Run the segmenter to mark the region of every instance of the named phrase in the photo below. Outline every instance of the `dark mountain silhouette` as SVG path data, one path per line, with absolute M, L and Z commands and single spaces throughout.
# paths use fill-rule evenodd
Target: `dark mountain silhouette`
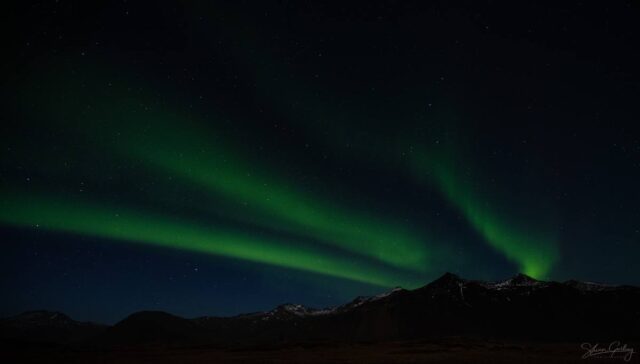
M 108 326 L 96 323 L 75 321 L 63 313 L 48 311 L 29 311 L 16 316 L 0 320 L 0 339 L 7 340 L 25 341 L 45 343 L 70 343 L 86 341 L 97 336 L 106 330 Z
M 556 341 L 575 341 L 623 339 L 640 340 L 640 288 L 629 286 L 612 286 L 586 282 L 568 281 L 563 283 L 539 281 L 522 274 L 503 281 L 489 282 L 463 279 L 454 274 L 448 273 L 424 287 L 413 290 L 395 289 L 387 293 L 371 297 L 359 297 L 348 303 L 332 308 L 316 309 L 294 304 L 285 304 L 267 312 L 260 312 L 230 317 L 204 317 L 188 319 L 161 312 L 148 311 L 135 313 L 111 327 L 77 322 L 61 314 L 42 311 L 27 313 L 0 321 L 0 331 L 4 338 L 62 342 L 77 342 L 83 338 L 85 344 L 104 346 L 168 345 L 172 346 L 197 345 L 229 346 L 244 345 L 266 345 L 301 342 L 356 342 L 424 339 L 454 336 Z

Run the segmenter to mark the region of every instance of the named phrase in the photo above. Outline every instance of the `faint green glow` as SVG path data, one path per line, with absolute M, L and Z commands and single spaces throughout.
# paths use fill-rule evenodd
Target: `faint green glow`
M 394 148 L 388 143 L 390 134 L 396 133 L 398 129 L 389 129 L 376 133 L 368 132 L 366 143 L 354 143 L 354 135 L 358 135 L 357 129 L 370 124 L 375 125 L 384 123 L 374 122 L 381 117 L 375 113 L 364 116 L 362 111 L 349 111 L 335 92 L 328 92 L 316 83 L 309 85 L 294 82 L 292 78 L 280 77 L 291 73 L 279 68 L 279 63 L 274 61 L 267 50 L 261 48 L 257 42 L 251 49 L 254 53 L 257 48 L 262 57 L 247 56 L 248 70 L 255 78 L 258 92 L 279 109 L 282 114 L 289 116 L 289 121 L 308 130 L 323 140 L 327 146 L 339 149 L 341 153 L 357 158 L 375 158 L 375 162 L 379 164 L 393 159 L 387 151 Z M 428 176 L 450 203 L 462 212 L 469 224 L 495 249 L 503 254 L 511 261 L 517 264 L 522 271 L 530 276 L 541 277 L 549 273 L 558 258 L 557 245 L 554 238 L 549 234 L 533 231 L 513 222 L 509 217 L 497 213 L 492 207 L 490 202 L 480 197 L 453 167 L 461 160 L 422 157 L 409 169 L 416 171 L 420 177 Z M 420 95 L 414 103 L 393 112 L 399 116 L 403 111 L 421 108 L 425 93 L 418 81 L 414 95 Z M 431 119 L 428 124 L 432 130 L 444 126 L 440 120 Z M 244 37 L 251 40 L 259 38 L 259 34 L 254 32 Z M 305 92 L 310 87 L 315 87 L 316 96 Z M 274 88 L 286 84 L 278 93 L 271 92 Z M 247 50 L 240 47 L 235 50 L 241 54 Z M 363 110 L 371 110 L 376 108 L 369 105 Z M 278 79 L 278 85 L 273 84 L 273 79 Z M 302 105 L 294 108 L 291 104 Z M 531 222 L 531 226 L 536 226 L 535 222 Z
M 485 241 L 511 261 L 517 264 L 523 273 L 536 278 L 544 278 L 550 271 L 558 259 L 558 253 L 556 241 L 552 235 L 543 233 L 522 227 L 512 218 L 497 213 L 491 202 L 480 197 L 470 180 L 460 172 L 458 164 L 454 160 L 443 155 L 436 157 L 432 154 L 418 153 L 417 167 L 421 174 L 428 177 L 457 209 L 461 211 L 472 227 L 483 237 Z M 531 222 L 530 226 L 535 226 L 535 222 Z
M 35 198 L 31 196 L 14 194 L 10 196 L 3 196 L 0 221 L 13 225 L 87 235 L 189 251 L 225 256 L 357 281 L 370 284 L 388 287 L 396 285 L 401 281 L 415 285 L 407 280 L 372 265 L 350 260 L 342 256 L 328 254 L 324 251 L 292 242 L 288 244 L 270 239 L 257 238 L 250 235 L 187 223 L 166 217 L 156 216 L 118 208 L 110 208 L 73 201 L 60 201 L 48 198 Z
M 428 271 L 430 254 L 423 239 L 401 226 L 348 209 L 332 201 L 330 193 L 322 197 L 301 190 L 284 179 L 268 173 L 268 169 L 249 163 L 242 157 L 214 138 L 210 131 L 200 130 L 184 121 L 180 124 L 167 114 L 157 114 L 152 126 L 143 130 L 127 129 L 125 135 L 119 139 L 117 147 L 122 154 L 144 162 L 146 166 L 165 175 L 171 175 L 222 196 L 236 204 L 236 209 L 242 210 L 243 216 L 233 211 L 226 212 L 249 222 L 313 238 L 323 243 L 334 245 L 358 254 L 370 257 L 399 268 L 422 272 Z
M 110 165 L 115 174 L 141 175 L 148 180 L 156 178 L 176 188 L 163 195 L 149 197 L 175 204 L 174 208 L 187 210 L 186 215 L 195 210 L 201 215 L 213 212 L 219 216 L 278 232 L 297 236 L 306 242 L 313 241 L 323 248 L 331 246 L 368 259 L 372 258 L 390 267 L 421 274 L 433 269 L 434 264 L 446 259 L 445 247 L 437 245 L 422 229 L 416 231 L 393 219 L 390 213 L 368 211 L 341 200 L 328 187 L 326 191 L 306 189 L 303 183 L 295 180 L 295 174 L 255 161 L 266 159 L 253 156 L 251 146 L 243 145 L 243 140 L 229 140 L 217 132 L 229 126 L 212 110 L 207 118 L 172 113 L 170 108 L 161 107 L 150 94 L 131 90 L 142 90 L 125 82 L 119 87 L 91 89 L 85 87 L 85 81 L 80 86 L 72 79 L 52 77 L 52 81 L 44 83 L 51 86 L 42 96 L 46 107 L 35 111 L 39 120 L 59 120 L 58 128 L 71 137 L 77 137 L 84 147 L 81 151 L 84 169 L 73 173 L 98 175 Z M 180 201 L 180 189 L 195 191 L 202 200 Z M 103 85 L 109 83 L 98 78 L 87 84 Z M 91 77 L 102 74 L 104 70 L 90 69 Z M 83 160 L 86 155 L 99 160 Z M 119 170 L 119 164 L 124 164 L 128 169 Z M 36 168 L 48 165 L 43 160 Z M 150 193 L 163 194 L 160 189 Z

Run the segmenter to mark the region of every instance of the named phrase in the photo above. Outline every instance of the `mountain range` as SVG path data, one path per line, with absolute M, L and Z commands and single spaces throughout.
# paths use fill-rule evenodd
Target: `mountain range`
M 494 282 L 463 279 L 448 272 L 438 279 L 418 289 L 408 290 L 400 288 L 373 297 L 357 297 L 352 301 L 336 307 L 316 309 L 297 304 L 283 304 L 269 311 L 252 313 L 229 317 L 201 317 L 189 319 L 158 311 L 144 311 L 134 313 L 112 326 L 76 321 L 61 313 L 45 311 L 33 311 L 0 320 L 0 339 L 6 342 L 32 342 L 99 347 L 133 347 L 143 345 L 193 346 L 206 345 L 229 347 L 245 345 L 265 345 L 300 342 L 371 342 L 424 339 L 455 336 L 553 341 L 623 340 L 640 340 L 640 287 L 616 286 L 577 281 L 555 282 L 542 281 L 520 274 L 506 280 Z

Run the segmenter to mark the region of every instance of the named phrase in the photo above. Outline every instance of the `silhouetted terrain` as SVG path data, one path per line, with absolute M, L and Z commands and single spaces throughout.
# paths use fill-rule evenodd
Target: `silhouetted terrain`
M 215 360 L 241 361 L 264 360 L 278 362 L 284 357 L 310 361 L 318 358 L 304 356 L 311 353 L 334 353 L 336 363 L 342 355 L 359 357 L 363 360 L 384 362 L 420 360 L 445 361 L 455 357 L 461 360 L 466 355 L 489 360 L 497 354 L 504 355 L 504 362 L 544 356 L 577 360 L 583 352 L 579 344 L 583 342 L 600 342 L 606 344 L 617 339 L 629 343 L 640 341 L 640 288 L 628 286 L 612 286 L 574 281 L 561 283 L 538 281 L 521 274 L 501 282 L 486 282 L 462 279 L 448 272 L 432 283 L 414 290 L 397 289 L 374 297 L 361 297 L 341 306 L 324 309 L 314 309 L 294 304 L 284 304 L 270 311 L 247 314 L 231 317 L 204 317 L 188 319 L 161 312 L 148 311 L 135 313 L 112 326 L 76 322 L 63 314 L 42 311 L 26 313 L 0 321 L 0 331 L 6 351 L 16 359 L 26 359 L 19 354 L 27 350 L 35 362 L 40 354 L 51 359 L 58 358 L 62 361 L 86 360 L 93 355 L 120 362 L 153 360 L 153 353 L 163 352 L 162 360 L 170 362 L 171 358 L 197 362 L 198 355 Z
M 68 344 L 81 343 L 98 335 L 106 330 L 108 326 L 89 322 L 79 322 L 72 319 L 63 313 L 44 311 L 29 311 L 16 316 L 0 320 L 0 337 L 5 340 L 20 341 L 39 343 L 60 344 Z

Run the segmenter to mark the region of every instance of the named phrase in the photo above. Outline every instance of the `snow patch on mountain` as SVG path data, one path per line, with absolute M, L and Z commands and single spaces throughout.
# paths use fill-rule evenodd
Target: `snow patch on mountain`
M 336 314 L 352 310 L 365 304 L 387 298 L 401 292 L 406 290 L 400 287 L 396 287 L 390 291 L 373 296 L 359 296 L 349 303 L 337 306 L 320 309 L 311 308 L 298 304 L 287 304 L 281 305 L 270 311 L 264 313 L 261 318 L 262 320 L 283 319 L 298 317 L 321 316 Z

